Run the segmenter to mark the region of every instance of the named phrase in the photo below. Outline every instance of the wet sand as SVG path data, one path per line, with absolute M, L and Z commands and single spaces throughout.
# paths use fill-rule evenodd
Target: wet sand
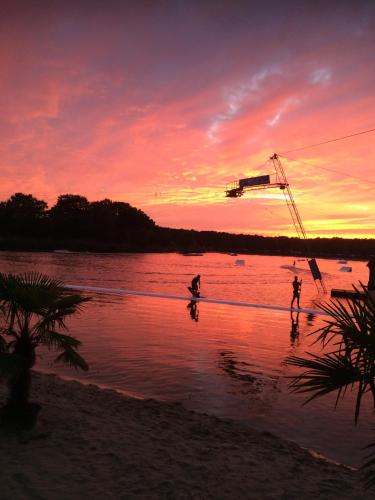
M 52 375 L 35 374 L 31 400 L 42 404 L 37 426 L 31 431 L 12 431 L 0 429 L 0 500 L 69 499 L 131 499 L 135 498 L 166 499 L 339 499 L 374 499 L 374 494 L 363 489 L 356 471 L 315 457 L 295 444 L 276 437 L 269 433 L 256 431 L 244 423 L 219 418 L 187 410 L 181 404 L 129 398 L 114 391 L 64 380 Z M 5 388 L 0 385 L 0 403 L 4 402 Z

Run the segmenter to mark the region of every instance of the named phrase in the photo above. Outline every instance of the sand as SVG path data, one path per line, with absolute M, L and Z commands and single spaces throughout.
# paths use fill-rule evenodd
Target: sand
M 55 376 L 36 374 L 34 378 L 32 400 L 42 404 L 37 426 L 31 431 L 12 431 L 0 429 L 0 500 L 37 499 L 89 499 L 191 499 L 361 499 L 374 498 L 374 494 L 363 489 L 356 471 L 316 458 L 298 446 L 267 433 L 253 430 L 243 423 L 189 411 L 180 404 L 128 398 L 114 391 L 101 389 L 92 385 L 86 386 L 74 381 L 64 381 Z M 0 387 L 0 402 L 4 399 L 5 389 Z

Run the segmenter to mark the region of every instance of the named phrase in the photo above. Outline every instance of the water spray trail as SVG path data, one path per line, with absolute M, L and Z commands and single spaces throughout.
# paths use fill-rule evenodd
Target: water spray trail
M 328 316 L 328 313 L 321 310 L 317 310 L 300 308 L 295 308 L 291 309 L 290 307 L 276 305 L 260 304 L 235 301 L 219 300 L 221 299 L 197 298 L 166 294 L 129 290 L 97 287 L 82 285 L 73 285 L 67 284 L 65 287 L 72 290 L 77 290 L 91 292 L 138 296 L 143 296 L 157 298 L 161 298 L 177 300 L 192 301 L 211 303 L 243 307 L 247 307 L 283 311 L 292 311 L 309 314 L 322 315 Z

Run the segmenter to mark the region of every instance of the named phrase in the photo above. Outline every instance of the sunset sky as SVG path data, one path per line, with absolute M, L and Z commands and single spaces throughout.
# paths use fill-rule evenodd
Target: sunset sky
M 15 192 L 31 193 L 53 205 L 59 193 L 82 194 L 92 201 L 105 198 L 125 201 L 141 209 L 163 226 L 269 235 L 294 235 L 293 227 L 280 190 L 251 192 L 239 199 L 224 198 L 225 185 L 238 178 L 273 172 L 269 156 L 375 127 L 375 1 L 221 1 L 189 0 L 79 1 L 1 2 L 0 13 L 0 199 L 4 200 Z M 375 132 L 286 154 L 282 161 L 308 235 L 317 236 L 374 237 L 375 221 Z

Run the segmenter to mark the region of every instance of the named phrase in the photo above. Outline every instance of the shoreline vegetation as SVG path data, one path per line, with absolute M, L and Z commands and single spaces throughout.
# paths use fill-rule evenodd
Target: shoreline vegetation
M 283 236 L 271 237 L 247 234 L 234 234 L 223 232 L 167 228 L 158 226 L 146 213 L 126 203 L 113 201 L 108 199 L 90 202 L 84 196 L 68 194 L 59 196 L 55 205 L 49 209 L 45 201 L 36 199 L 30 194 L 15 193 L 8 200 L 0 202 L 0 223 L 2 230 L 0 241 L 0 250 L 31 251 L 54 251 L 59 250 L 89 252 L 161 252 L 178 252 L 182 253 L 199 252 L 215 252 L 265 255 L 306 256 L 306 242 L 296 237 L 287 237 Z M 350 238 L 313 238 L 306 240 L 309 250 L 308 254 L 316 257 L 362 259 L 366 260 L 375 253 L 375 239 Z
M 272 499 L 276 498 L 333 499 L 373 498 L 373 492 L 364 490 L 357 471 L 317 457 L 293 443 L 281 439 L 267 432 L 256 431 L 245 423 L 219 418 L 185 409 L 183 404 L 131 398 L 115 391 L 60 378 L 55 375 L 33 372 L 31 400 L 42 406 L 37 425 L 33 430 L 11 431 L 0 427 L 0 462 L 2 498 L 26 499 L 31 500 L 80 499 L 89 494 L 93 498 L 175 498 Z M 5 386 L 0 384 L 0 403 L 5 399 Z

